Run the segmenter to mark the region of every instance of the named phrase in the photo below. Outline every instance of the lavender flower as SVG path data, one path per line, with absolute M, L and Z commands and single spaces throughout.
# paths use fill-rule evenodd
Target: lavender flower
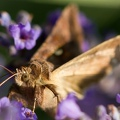
M 36 114 L 31 111 L 30 109 L 22 107 L 24 108 L 21 109 L 22 119 L 23 120 L 37 120 L 37 118 Z
M 64 100 L 59 104 L 58 109 L 56 116 L 56 120 L 65 119 L 66 117 L 74 119 L 78 119 L 80 117 L 81 113 L 79 106 L 77 105 L 75 96 L 73 94 L 69 94 L 65 100 Z
M 10 17 L 9 13 L 8 13 L 5 11 L 4 11 L 0 13 L 0 22 L 1 26 L 8 27 L 10 25 L 11 21 L 11 17 Z
M 90 116 L 88 116 L 80 110 L 80 108 L 77 103 L 77 99 L 78 100 L 74 94 L 72 93 L 70 93 L 65 100 L 64 100 L 60 103 L 58 107 L 56 116 L 56 120 L 63 120 L 67 118 L 67 119 L 71 119 L 78 120 L 76 119 L 88 120 L 92 120 L 88 117 Z
M 11 35 L 14 39 L 14 44 L 15 42 L 16 49 L 18 49 L 18 50 L 26 48 L 28 50 L 32 49 L 36 44 L 36 41 L 39 36 L 41 32 L 41 28 L 37 26 L 38 27 L 31 28 L 31 26 L 29 22 L 28 21 L 26 25 L 20 24 L 22 23 L 17 24 L 13 24 L 9 26 L 9 31 Z
M 120 102 L 120 94 L 117 94 L 116 96 L 116 100 L 119 104 Z
M 0 120 L 20 120 L 21 116 L 20 115 L 20 108 L 21 104 L 20 106 L 19 104 L 17 108 L 15 104 L 11 104 L 10 100 L 6 97 L 4 97 L 0 99 Z
M 30 109 L 26 108 L 24 108 L 20 102 L 15 101 L 11 101 L 6 97 L 4 97 L 0 99 L 0 120 L 37 120 L 37 118 L 36 114 L 31 111 Z

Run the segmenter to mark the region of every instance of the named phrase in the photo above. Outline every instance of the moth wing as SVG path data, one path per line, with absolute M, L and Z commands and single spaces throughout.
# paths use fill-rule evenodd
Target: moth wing
M 103 77 L 111 72 L 114 66 L 114 65 L 118 63 L 120 59 L 119 57 L 120 53 L 119 50 L 120 40 L 120 36 L 115 37 L 99 45 L 83 54 L 71 60 L 60 67 L 56 69 L 51 73 L 50 78 L 54 83 L 57 87 L 57 90 L 61 97 L 63 98 L 70 92 L 76 92 L 79 97 L 82 97 L 82 94 L 85 88 L 91 84 L 97 82 L 103 78 Z

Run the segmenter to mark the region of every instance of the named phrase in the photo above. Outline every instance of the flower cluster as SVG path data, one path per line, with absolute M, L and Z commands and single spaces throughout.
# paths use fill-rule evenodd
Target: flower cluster
M 20 102 L 15 101 L 11 101 L 6 97 L 4 97 L 0 99 L 0 120 L 37 120 L 37 118 L 36 114 L 31 111 L 30 109 L 26 108 L 24 108 Z
M 80 100 L 74 95 L 76 94 L 70 93 L 65 100 L 64 100 L 59 104 L 56 115 L 55 119 L 58 120 L 67 120 L 65 119 L 70 120 L 93 120 L 93 118 L 92 118 L 85 113 L 80 109 L 79 102 Z M 96 109 L 96 112 L 94 118 L 96 120 L 120 120 L 120 113 L 119 109 L 112 104 L 110 104 L 109 106 L 108 104 L 108 108 L 106 111 L 106 109 L 103 105 L 99 105 Z M 118 102 L 120 103 L 120 94 L 118 94 L 117 97 L 116 96 Z
M 9 31 L 11 35 L 14 39 L 14 41 L 15 45 L 18 50 L 26 48 L 28 50 L 32 49 L 35 45 L 36 43 L 36 41 L 39 36 L 41 31 L 40 27 L 36 26 L 33 28 L 31 28 L 31 26 L 29 22 L 28 21 L 25 25 L 21 23 L 17 24 L 13 24 L 9 26 Z
M 31 22 L 32 18 L 30 14 L 25 11 L 22 11 L 18 13 L 17 17 L 16 22 L 13 22 L 11 19 L 10 15 L 6 12 L 1 12 L 0 17 L 0 22 L 1 26 L 5 27 L 7 29 L 7 33 L 6 38 L 2 35 L 4 34 L 0 34 L 3 39 L 4 40 L 0 40 L 4 43 L 6 43 L 2 41 L 6 41 L 7 44 L 11 46 L 10 44 L 11 44 L 9 39 L 12 39 L 10 38 L 11 36 L 14 40 L 14 42 L 16 50 L 18 50 L 25 49 L 30 50 L 36 45 L 36 41 L 40 35 L 42 31 L 39 25 L 33 25 L 35 26 L 31 27 Z

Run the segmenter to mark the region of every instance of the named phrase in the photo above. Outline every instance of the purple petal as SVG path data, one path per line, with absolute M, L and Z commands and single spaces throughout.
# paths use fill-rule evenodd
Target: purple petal
M 20 23 L 17 25 L 11 25 L 9 28 L 10 33 L 11 35 L 14 39 L 15 46 L 17 50 L 23 49 L 25 48 L 29 50 L 33 48 L 36 44 L 36 41 L 39 36 L 41 33 L 41 28 L 39 26 L 35 26 L 34 29 L 31 29 L 31 26 L 29 22 L 28 21 L 26 25 L 24 25 Z
M 11 101 L 11 105 L 17 108 L 20 108 L 21 109 L 23 105 L 22 104 L 21 102 L 13 101 Z
M 66 118 L 76 119 L 81 118 L 79 117 L 83 114 L 80 109 L 76 102 L 75 98 L 76 97 L 72 95 L 74 94 L 69 94 L 68 97 L 59 104 L 58 109 L 56 116 L 56 120 L 58 120 Z
M 120 102 L 120 94 L 117 94 L 116 96 L 116 100 L 119 104 Z
M 28 31 L 32 30 L 31 29 L 31 25 L 30 22 L 27 22 L 23 28 L 23 30 Z
M 84 52 L 88 50 L 89 50 L 90 46 L 90 44 L 88 43 L 89 42 L 84 40 L 82 46 L 82 51 Z
M 20 29 L 18 25 L 14 24 L 9 26 L 9 31 L 11 35 L 14 39 L 19 39 L 20 35 Z
M 8 27 L 10 25 L 11 19 L 10 15 L 5 11 L 4 11 L 0 13 L 0 24 L 5 27 Z
M 27 40 L 25 43 L 25 48 L 28 50 L 32 49 L 36 44 L 36 41 L 34 40 Z
M 14 41 L 16 49 L 19 50 L 24 49 L 25 48 L 25 44 L 24 41 L 23 41 L 19 39 L 15 39 Z
M 42 30 L 40 26 L 37 25 L 33 27 L 34 31 L 34 34 L 33 39 L 37 40 L 40 35 L 42 32 Z
M 24 108 L 20 109 L 22 110 L 22 120 L 37 120 L 37 118 L 36 114 L 31 111 L 30 109 L 22 107 Z
M 0 99 L 0 120 L 37 120 L 37 118 L 36 114 L 31 111 L 30 109 L 26 108 L 24 108 L 20 102 L 15 101 L 11 101 L 6 97 L 4 97 Z
M 9 106 L 10 104 L 10 102 L 8 98 L 6 97 L 4 97 L 0 99 L 0 108 L 3 107 Z
M 70 99 L 74 101 L 77 101 L 78 99 L 75 95 L 75 93 L 72 93 L 68 94 L 68 95 L 66 99 L 69 99 L 70 101 Z
M 2 97 L 4 98 L 0 99 L 0 119 L 3 120 L 16 120 L 20 119 L 20 107 L 17 107 L 12 104 L 11 103 L 7 97 Z

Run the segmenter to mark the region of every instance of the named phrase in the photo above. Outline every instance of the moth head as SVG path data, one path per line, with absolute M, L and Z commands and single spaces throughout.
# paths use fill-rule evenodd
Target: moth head
M 17 74 L 18 73 L 15 77 L 15 81 L 19 86 L 30 87 L 35 87 L 36 83 L 41 77 L 41 64 L 37 62 L 31 62 L 28 66 L 24 67 L 21 67 L 21 69 L 16 69 Z

